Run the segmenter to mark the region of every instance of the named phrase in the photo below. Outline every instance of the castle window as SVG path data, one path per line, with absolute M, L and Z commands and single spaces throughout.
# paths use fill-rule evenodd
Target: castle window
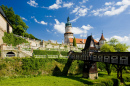
M 9 33 L 9 24 L 7 22 L 7 33 Z

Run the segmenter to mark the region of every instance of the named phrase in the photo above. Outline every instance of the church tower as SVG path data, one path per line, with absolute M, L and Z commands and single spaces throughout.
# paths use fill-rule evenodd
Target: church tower
M 103 32 L 99 41 L 99 48 L 101 48 L 101 46 L 105 43 L 106 39 L 104 38 L 103 34 Z
M 69 44 L 69 38 L 73 38 L 72 28 L 72 24 L 70 22 L 69 16 L 67 19 L 67 23 L 65 25 L 65 29 L 64 38 L 64 42 L 65 44 Z

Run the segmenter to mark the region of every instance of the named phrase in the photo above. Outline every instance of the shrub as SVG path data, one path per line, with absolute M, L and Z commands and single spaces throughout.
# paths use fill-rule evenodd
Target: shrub
M 112 79 L 114 83 L 113 86 L 120 86 L 120 80 L 118 79 L 113 79 L 115 78 Z
M 123 78 L 125 82 L 130 82 L 130 77 L 125 77 Z
M 6 64 L 4 63 L 5 64 L 0 64 L 0 70 L 4 69 L 5 67 L 6 69 Z
M 20 37 L 17 37 L 12 34 L 14 33 L 9 33 L 5 32 L 4 35 L 3 39 L 2 37 L 4 43 L 6 43 L 10 45 L 11 43 L 14 47 L 15 46 L 22 43 L 28 43 L 26 40 Z
M 114 84 L 112 80 L 107 79 L 107 80 L 101 82 L 103 83 L 107 86 L 113 86 Z
M 59 55 L 60 54 L 59 51 L 51 51 L 39 50 L 35 50 L 32 52 L 36 55 Z
M 68 56 L 68 52 L 61 51 L 60 54 L 64 56 Z

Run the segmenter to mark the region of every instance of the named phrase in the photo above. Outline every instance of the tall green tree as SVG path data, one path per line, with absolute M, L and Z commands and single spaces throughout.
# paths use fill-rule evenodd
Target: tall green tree
M 77 47 L 75 46 L 77 46 L 75 37 L 74 36 L 73 42 L 73 46 Z
M 7 18 L 10 22 L 13 28 L 13 33 L 19 35 L 23 35 L 24 31 L 25 33 L 28 28 L 29 28 L 23 20 L 23 18 L 22 20 L 20 16 L 15 14 L 15 12 L 14 12 L 12 7 L 7 8 L 9 7 L 2 5 L 1 6 L 1 7 L 3 10 Z
M 103 52 L 115 52 L 115 51 L 114 47 L 108 44 L 104 44 L 101 48 L 100 51 Z M 104 66 L 109 76 L 111 73 L 112 65 L 107 63 L 105 63 L 105 66 Z

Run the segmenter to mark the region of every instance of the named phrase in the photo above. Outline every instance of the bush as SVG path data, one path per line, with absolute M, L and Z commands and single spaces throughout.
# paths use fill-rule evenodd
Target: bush
M 113 86 L 114 85 L 113 81 L 108 79 L 109 80 L 102 81 L 102 83 L 103 83 L 107 86 Z
M 51 51 L 39 50 L 35 50 L 34 49 L 33 54 L 38 55 L 59 55 L 60 54 L 59 51 Z
M 113 79 L 115 78 L 112 79 L 114 83 L 113 86 L 120 86 L 120 80 L 118 79 Z
M 125 82 L 130 82 L 130 77 L 125 77 L 123 78 Z
M 14 47 L 15 46 L 22 43 L 28 43 L 26 40 L 20 37 L 17 37 L 12 34 L 14 33 L 9 33 L 5 32 L 4 35 L 3 39 L 2 37 L 4 43 L 6 43 L 10 45 L 11 43 Z
M 0 70 L 4 69 L 5 67 L 6 69 L 6 64 L 0 64 Z
M 68 56 L 68 52 L 61 51 L 60 54 L 63 56 Z

